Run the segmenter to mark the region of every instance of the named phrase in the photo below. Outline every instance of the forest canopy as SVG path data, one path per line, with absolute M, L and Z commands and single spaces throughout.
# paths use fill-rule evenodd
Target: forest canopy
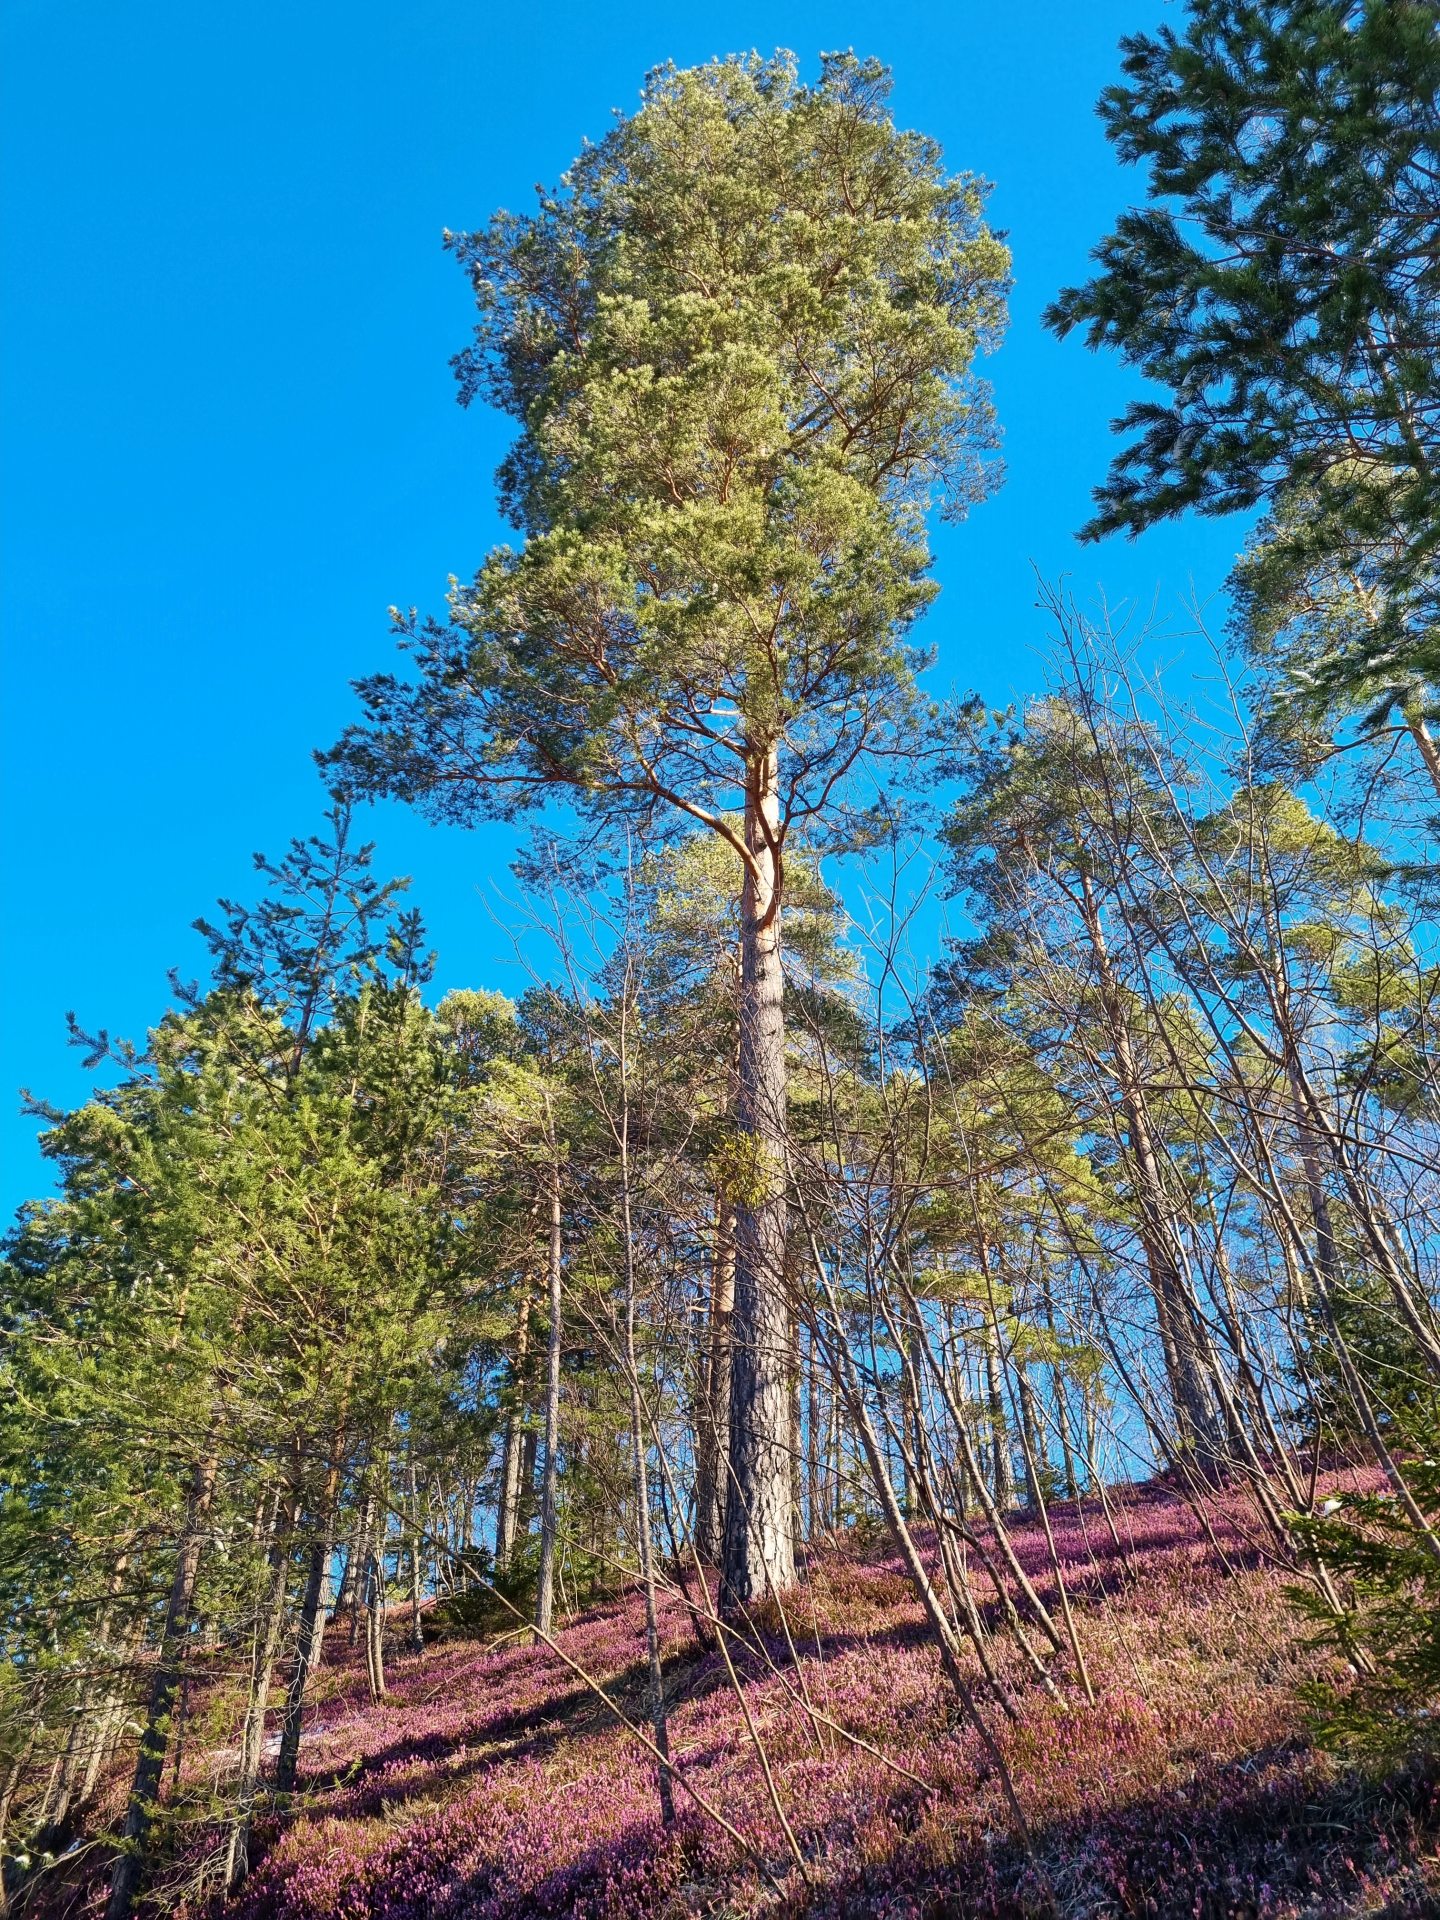
M 1418 0 L 1192 0 L 1170 25 L 1126 38 L 1099 116 L 1137 191 L 1045 324 L 1145 375 L 1084 534 L 1133 534 L 1182 515 L 1248 513 L 1222 634 L 1191 633 L 1180 669 L 1056 585 L 1042 589 L 1043 683 L 1022 703 L 944 695 L 926 639 L 941 518 L 976 539 L 1004 468 L 984 360 L 1003 340 L 1013 263 L 982 178 L 894 119 L 890 71 L 852 53 L 669 64 L 533 205 L 444 238 L 474 295 L 474 335 L 453 361 L 461 399 L 509 422 L 496 496 L 511 531 L 434 614 L 394 611 L 400 663 L 356 674 L 356 718 L 317 754 L 329 810 L 199 929 L 209 960 L 133 1045 L 70 1022 L 98 1086 L 73 1110 L 31 1101 L 54 1178 L 4 1238 L 0 1336 L 0 1913 L 453 1914 L 1348 1912 L 1433 1912 L 1440 1775 L 1440 960 L 1435 943 L 1440 591 L 1440 15 Z M 364 839 L 365 805 L 388 798 L 448 825 L 519 821 L 533 972 L 523 993 L 437 989 L 425 923 Z M 1361 1835 L 1342 1865 L 1317 1834 L 1337 1808 Z

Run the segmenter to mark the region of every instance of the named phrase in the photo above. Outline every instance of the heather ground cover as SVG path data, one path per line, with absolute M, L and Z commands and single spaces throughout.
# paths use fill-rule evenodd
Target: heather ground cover
M 390 1699 L 373 1705 L 338 1633 L 306 1743 L 299 1809 L 261 1832 L 259 1863 L 224 1920 L 503 1920 L 760 1913 L 843 1915 L 1420 1915 L 1440 1911 L 1440 1783 L 1417 1772 L 1380 1782 L 1352 1779 L 1308 1746 L 1298 1688 L 1326 1662 L 1301 1644 L 1280 1573 L 1267 1565 L 1239 1501 L 1199 1519 L 1175 1494 L 1156 1486 L 1113 1495 L 1110 1525 L 1096 1504 L 1056 1510 L 1056 1536 L 1099 1700 L 1092 1707 L 1062 1670 L 1055 1699 L 1036 1688 L 1004 1634 L 995 1643 L 1024 1709 L 1019 1724 L 995 1728 L 1032 1831 L 1029 1855 L 1015 1837 L 995 1768 L 955 1710 L 900 1567 L 883 1546 L 854 1540 L 814 1556 L 808 1579 L 741 1669 L 750 1713 L 801 1860 L 796 1862 L 720 1657 L 702 1650 L 677 1597 L 661 1611 L 673 1750 L 680 1777 L 724 1813 L 746 1844 L 720 1830 L 682 1788 L 675 1827 L 661 1828 L 652 1760 L 556 1653 L 514 1639 L 491 1648 L 459 1641 L 393 1662 Z M 626 1594 L 563 1627 L 558 1643 L 633 1718 L 642 1719 L 640 1597 Z M 1037 1587 L 1054 1586 L 1042 1532 L 1021 1528 L 1016 1541 Z M 872 1751 L 847 1743 L 826 1721 L 858 1734 Z

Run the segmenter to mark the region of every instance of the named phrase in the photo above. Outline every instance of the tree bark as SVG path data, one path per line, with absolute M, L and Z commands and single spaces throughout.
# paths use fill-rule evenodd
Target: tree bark
M 421 1601 L 423 1580 L 421 1560 L 424 1529 L 422 1514 L 422 1501 L 412 1452 L 408 1473 L 409 1509 L 410 1605 L 410 1642 L 413 1652 L 422 1652 L 424 1645 L 424 1637 Z
M 819 1357 L 817 1353 L 815 1333 L 811 1330 L 807 1348 L 806 1481 L 808 1523 L 806 1537 L 812 1542 L 818 1539 L 824 1527 L 821 1486 L 823 1446 Z
M 385 1699 L 384 1652 L 384 1626 L 386 1603 L 385 1563 L 388 1522 L 389 1461 L 387 1452 L 381 1458 L 377 1471 L 380 1476 L 378 1487 L 373 1485 L 366 1502 L 366 1548 L 357 1603 L 363 1604 L 367 1675 L 372 1699 L 378 1702 Z
M 988 1321 L 983 1333 L 987 1404 L 990 1431 L 991 1483 L 995 1504 L 1002 1514 L 1011 1510 L 1016 1504 L 1016 1492 L 1005 1403 L 1001 1343 L 998 1328 Z
M 697 1449 L 695 1547 L 701 1559 L 712 1564 L 720 1559 L 723 1544 L 728 1476 L 731 1337 L 735 1280 L 734 1210 L 727 1194 L 717 1194 L 714 1250 L 712 1258 L 708 1339 Z
M 741 904 L 740 1056 L 736 1108 L 739 1136 L 750 1150 L 736 1216 L 736 1265 L 732 1336 L 729 1479 L 722 1559 L 721 1608 L 731 1612 L 794 1583 L 788 1363 L 790 1310 L 786 1294 L 786 1075 L 781 928 L 780 814 L 778 753 L 773 749 L 755 756 L 747 767 L 745 833 L 749 855 Z
M 1158 1143 L 1155 1139 L 1113 967 L 1090 877 L 1082 874 L 1084 920 L 1099 979 L 1101 999 L 1112 1048 L 1138 1202 L 1139 1228 L 1182 1456 L 1193 1455 L 1204 1470 L 1213 1471 L 1226 1457 L 1223 1427 L 1207 1380 L 1196 1306 L 1182 1274 L 1167 1209 Z
M 550 1190 L 550 1226 L 548 1256 L 548 1300 L 550 1320 L 547 1359 L 540 1558 L 535 1621 L 539 1635 L 549 1634 L 552 1623 L 556 1536 L 558 1515 L 558 1456 L 562 1322 L 562 1215 L 559 1164 L 552 1164 Z
M 1033 1512 L 1040 1511 L 1045 1499 L 1044 1487 L 1041 1482 L 1041 1469 L 1046 1450 L 1043 1442 L 1033 1386 L 1024 1359 L 1016 1358 L 1013 1364 L 1020 1429 L 1022 1437 L 1022 1462 L 1026 1492 L 1026 1507 Z
M 248 1871 L 250 1828 L 263 1765 L 265 1725 L 275 1666 L 279 1651 L 289 1591 L 294 1530 L 300 1518 L 301 1504 L 297 1496 L 286 1523 L 279 1520 L 269 1556 L 271 1577 L 257 1626 L 253 1657 L 250 1694 L 241 1738 L 241 1762 L 236 1794 L 236 1806 L 225 1868 L 225 1888 L 234 1888 Z
M 212 1442 L 193 1470 L 174 1576 L 162 1630 L 123 1834 L 124 1847 L 113 1870 L 106 1920 L 128 1920 L 147 1862 L 149 1836 L 170 1739 L 170 1715 L 181 1680 L 187 1635 L 191 1624 L 206 1521 L 213 1498 L 219 1456 Z
M 508 1569 L 513 1556 L 519 1522 L 524 1452 L 525 1448 L 524 1399 L 528 1377 L 529 1325 L 532 1307 L 531 1282 L 528 1270 L 524 1278 L 517 1312 L 516 1341 L 511 1384 L 511 1401 L 506 1418 L 496 1519 L 495 1566 L 498 1572 Z
M 294 1790 L 302 1732 L 304 1700 L 309 1677 L 320 1663 L 325 1625 L 324 1592 L 334 1547 L 336 1510 L 345 1445 L 345 1428 L 343 1418 L 334 1433 L 307 1568 L 306 1584 L 299 1616 L 295 1665 L 287 1689 L 284 1720 L 275 1779 L 276 1794 L 288 1794 Z

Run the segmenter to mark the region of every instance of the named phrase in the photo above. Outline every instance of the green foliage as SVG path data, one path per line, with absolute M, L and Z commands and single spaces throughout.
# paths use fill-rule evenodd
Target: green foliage
M 1134 531 L 1189 509 L 1219 514 L 1267 502 L 1276 513 L 1241 581 L 1286 599 L 1308 574 L 1364 582 L 1378 627 L 1366 635 L 1351 629 L 1320 674 L 1331 700 L 1345 683 L 1360 704 L 1418 673 L 1436 679 L 1437 582 L 1434 532 L 1440 513 L 1440 380 L 1440 258 L 1434 246 L 1440 46 L 1433 6 L 1414 0 L 1193 0 L 1187 24 L 1123 41 L 1125 80 L 1103 92 L 1099 112 L 1122 161 L 1146 165 L 1148 205 L 1127 211 L 1096 250 L 1097 275 L 1060 295 L 1046 317 L 1059 334 L 1083 325 L 1090 346 L 1110 345 L 1170 397 L 1132 402 L 1118 427 L 1132 437 L 1099 490 L 1087 534 Z
M 1289 486 L 1247 542 L 1232 574 L 1232 632 L 1260 673 L 1260 752 L 1269 759 L 1311 772 L 1328 756 L 1334 736 L 1351 733 L 1357 744 L 1383 740 L 1397 717 L 1427 752 L 1426 733 L 1437 712 L 1440 653 L 1429 573 L 1408 571 L 1403 564 L 1406 539 L 1389 510 L 1376 512 L 1376 528 L 1368 537 L 1336 525 L 1335 482 L 1328 480 Z M 1365 483 L 1372 491 L 1395 482 L 1372 475 Z M 1356 471 L 1353 463 L 1338 468 L 1340 480 Z
M 1350 1583 L 1345 1606 L 1338 1619 L 1311 1588 L 1295 1588 L 1291 1595 L 1300 1612 L 1316 1622 L 1318 1643 L 1332 1645 L 1357 1671 L 1348 1683 L 1316 1684 L 1310 1691 L 1317 1732 L 1335 1750 L 1390 1763 L 1440 1748 L 1440 1534 L 1440 1469 L 1432 1458 L 1412 1458 L 1404 1466 L 1405 1481 L 1429 1532 L 1423 1532 L 1393 1493 L 1351 1494 L 1323 1504 L 1332 1511 L 1290 1517 L 1298 1538 L 1337 1575 Z M 1411 1422 L 1408 1437 L 1415 1444 L 1440 1433 L 1431 1407 L 1427 1419 Z
M 1274 771 L 1311 773 L 1335 746 L 1382 742 L 1396 724 L 1412 735 L 1431 786 L 1440 785 L 1440 757 L 1429 738 L 1440 682 L 1437 439 L 1440 434 L 1440 275 L 1434 243 L 1440 48 L 1432 5 L 1413 0 L 1193 0 L 1187 23 L 1123 41 L 1125 81 L 1105 89 L 1098 109 L 1121 159 L 1145 168 L 1147 204 L 1127 211 L 1095 251 L 1098 272 L 1052 304 L 1046 322 L 1061 335 L 1081 326 L 1091 347 L 1109 346 L 1169 394 L 1132 403 L 1116 428 L 1131 437 L 1099 489 L 1087 536 L 1141 529 L 1192 508 L 1212 515 L 1262 505 L 1267 509 L 1233 572 L 1233 632 L 1260 675 L 1258 751 Z
M 370 724 L 350 730 L 333 759 L 364 790 L 394 792 L 450 819 L 530 804 L 555 785 L 608 820 L 674 806 L 732 843 L 747 764 L 775 750 L 787 761 L 785 818 L 815 835 L 841 815 L 842 775 L 865 756 L 911 750 L 927 726 L 905 634 L 931 596 L 922 513 L 933 495 L 957 514 L 992 484 L 993 415 L 970 364 L 1000 333 L 1009 256 L 982 222 L 983 183 L 946 173 L 932 141 L 894 129 L 883 67 L 834 54 L 816 86 L 801 85 L 790 57 L 734 59 L 651 74 L 640 110 L 582 153 L 532 216 L 497 215 L 486 229 L 450 240 L 472 279 L 481 316 L 475 344 L 457 363 L 465 397 L 481 393 L 523 423 L 501 475 L 503 500 L 526 544 L 492 553 L 471 587 L 454 590 L 450 626 L 408 627 L 418 649 L 419 684 L 383 677 L 362 685 Z
M 1440 1393 L 1414 1337 L 1396 1311 L 1390 1294 L 1356 1262 L 1356 1269 L 1331 1300 L 1331 1318 L 1312 1312 L 1308 1317 L 1306 1345 L 1300 1379 L 1305 1394 L 1294 1423 L 1305 1440 L 1350 1455 L 1362 1446 L 1365 1429 L 1341 1365 L 1336 1342 L 1341 1341 L 1371 1400 L 1375 1421 L 1391 1442 L 1403 1448 L 1410 1437 L 1440 1431 Z

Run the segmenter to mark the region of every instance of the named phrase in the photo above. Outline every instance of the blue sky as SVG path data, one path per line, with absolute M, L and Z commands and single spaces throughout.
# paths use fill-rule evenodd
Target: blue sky
M 1042 334 L 1037 315 L 1141 185 L 1114 163 L 1093 111 L 1122 33 L 1180 13 L 1156 0 L 727 5 L 514 7 L 324 0 L 240 7 L 10 0 L 3 22 L 3 848 L 5 891 L 0 1069 L 0 1217 L 48 1181 L 13 1088 L 73 1104 L 88 1083 L 64 1036 L 64 1012 L 139 1037 L 166 1006 L 166 968 L 198 972 L 203 950 L 188 924 L 222 893 L 251 896 L 250 854 L 313 830 L 325 800 L 308 758 L 353 716 L 349 679 L 389 662 L 388 605 L 441 606 L 448 574 L 469 575 L 500 531 L 491 499 L 503 423 L 457 407 L 447 362 L 469 334 L 469 293 L 439 234 L 527 204 L 660 62 L 787 45 L 812 74 L 819 49 L 852 46 L 894 66 L 896 118 L 939 137 L 951 163 L 993 180 L 992 219 L 1010 232 L 1017 276 L 1009 337 L 989 366 L 1006 435 L 1007 486 L 937 544 L 941 591 L 925 636 L 941 650 L 935 681 L 1001 702 L 1036 686 L 1045 625 L 1034 609 L 1034 573 L 1069 576 L 1077 593 L 1177 616 L 1191 594 L 1212 606 L 1244 529 L 1200 520 L 1089 549 L 1072 539 L 1113 445 L 1106 426 L 1133 389 L 1121 367 Z M 523 986 L 504 924 L 510 843 L 503 831 L 442 831 L 387 807 L 369 819 L 381 872 L 408 872 L 442 958 L 438 985 Z

